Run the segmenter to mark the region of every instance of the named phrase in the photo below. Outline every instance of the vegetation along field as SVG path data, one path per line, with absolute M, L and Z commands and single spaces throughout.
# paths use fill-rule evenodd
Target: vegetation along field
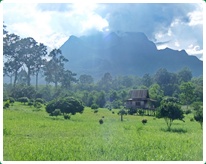
M 175 120 L 172 126 L 171 131 L 167 131 L 167 128 L 164 119 L 159 119 L 152 116 L 145 116 L 123 115 L 123 121 L 120 121 L 120 116 L 117 114 L 119 110 L 115 109 L 111 111 L 105 108 L 100 108 L 96 113 L 91 108 L 87 107 L 85 108 L 83 113 L 74 115 L 68 120 L 64 119 L 63 116 L 51 117 L 45 111 L 44 107 L 37 111 L 36 108 L 25 105 L 15 101 L 14 105 L 9 108 L 4 110 L 4 131 L 3 142 L 4 140 L 3 155 L 5 161 L 16 160 L 44 160 L 76 160 L 80 161 L 91 160 L 121 160 L 152 160 L 193 160 L 197 161 L 203 159 L 203 137 L 202 130 L 199 123 L 195 121 L 191 121 L 193 114 L 186 115 L 185 122 L 179 120 Z M 147 123 L 143 124 L 141 119 L 147 119 Z M 99 124 L 99 119 L 103 118 L 103 124 Z

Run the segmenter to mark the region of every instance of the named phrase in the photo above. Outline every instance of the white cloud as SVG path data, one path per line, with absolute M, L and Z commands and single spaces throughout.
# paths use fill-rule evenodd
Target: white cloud
M 86 4 L 88 5 L 78 3 L 74 4 L 63 4 L 69 7 L 67 9 L 65 6 L 64 11 L 59 11 L 52 3 L 50 8 L 49 4 L 44 4 L 43 6 L 39 6 L 36 4 L 22 4 L 4 4 L 4 21 L 8 28 L 7 29 L 10 33 L 15 33 L 21 37 L 33 37 L 37 41 L 43 43 L 48 46 L 52 48 L 58 48 L 68 39 L 70 35 L 78 35 L 76 36 L 84 35 L 87 31 L 94 30 L 103 31 L 104 29 L 108 29 L 108 24 L 107 20 L 103 18 L 99 15 L 93 11 L 97 8 L 97 4 Z M 61 5 L 57 7 L 62 7 Z M 65 10 L 68 9 L 68 11 Z
M 203 23 L 203 13 L 200 11 L 196 11 L 188 13 L 188 17 L 190 18 L 189 26 L 191 26 L 202 25 Z

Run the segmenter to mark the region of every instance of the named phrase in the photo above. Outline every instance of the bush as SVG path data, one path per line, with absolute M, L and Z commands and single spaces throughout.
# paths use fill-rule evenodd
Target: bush
M 190 121 L 193 122 L 194 120 L 194 118 L 190 118 Z
M 98 109 L 100 107 L 96 104 L 92 104 L 91 107 L 91 109 Z
M 103 119 L 100 119 L 99 122 L 101 124 L 103 124 Z
M 64 119 L 70 119 L 71 118 L 70 115 L 66 114 L 64 115 Z
M 39 110 L 40 110 L 40 109 L 42 106 L 40 102 L 35 102 L 34 107 Z
M 95 108 L 94 113 L 98 113 L 98 110 L 96 109 Z
M 36 102 L 40 102 L 38 103 L 44 104 L 45 101 L 41 98 L 38 98 L 34 101 Z
M 142 116 L 144 115 L 144 110 L 140 109 L 139 111 L 138 109 L 138 114 Z
M 18 99 L 18 101 L 25 104 L 25 103 L 30 101 L 29 100 L 27 97 L 22 97 Z
M 8 108 L 10 107 L 10 101 L 8 100 L 7 99 L 6 103 L 5 103 L 3 108 L 7 109 Z
M 28 104 L 28 106 L 30 106 L 34 105 L 32 101 L 29 101 Z
M 147 119 L 143 119 L 142 122 L 144 124 L 148 123 L 147 122 Z
M 187 115 L 193 112 L 190 110 L 186 110 L 185 113 Z
M 136 113 L 137 113 L 137 109 L 135 108 L 131 108 L 128 110 L 128 114 L 132 115 Z
M 55 109 L 51 114 L 50 112 L 50 116 L 56 116 L 56 117 L 60 115 L 61 115 L 61 110 L 59 109 Z
M 10 104 L 11 102 L 13 104 L 15 101 L 16 100 L 12 97 L 9 97 Z
M 78 113 L 82 113 L 84 109 L 84 107 L 81 102 L 73 98 L 69 97 L 64 97 L 66 98 L 62 98 L 55 100 L 54 100 L 50 102 L 46 105 L 46 111 L 47 113 L 51 113 L 56 109 L 60 109 L 61 113 L 65 114 L 65 113 L 74 115 L 74 114 Z

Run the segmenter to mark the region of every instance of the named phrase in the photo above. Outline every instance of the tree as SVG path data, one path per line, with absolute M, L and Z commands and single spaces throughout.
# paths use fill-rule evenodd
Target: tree
M 99 80 L 99 84 L 98 84 L 100 89 L 107 91 L 109 91 L 110 87 L 111 89 L 112 82 L 112 78 L 111 74 L 107 72 L 107 74 L 106 72 L 100 81 Z
M 120 120 L 123 121 L 123 115 L 126 115 L 128 113 L 123 109 L 121 109 L 118 113 L 120 116 Z
M 55 88 L 57 89 L 57 86 L 60 81 L 61 83 L 62 78 L 62 74 L 64 71 L 64 63 L 69 61 L 62 55 L 62 54 L 60 49 L 54 49 L 50 52 L 49 57 L 51 57 L 51 59 L 47 62 L 46 63 L 44 69 L 45 80 L 50 83 L 51 82 L 55 84 Z
M 36 90 L 38 90 L 38 76 L 41 69 L 43 69 L 44 65 L 45 65 L 46 61 L 44 58 L 47 54 L 47 48 L 44 44 L 40 43 L 39 45 L 36 45 L 34 53 L 35 53 L 34 68 L 34 73 L 36 77 Z
M 66 114 L 70 114 L 75 115 L 77 113 L 82 113 L 84 109 L 84 107 L 80 101 L 76 99 L 69 97 L 63 97 L 65 98 L 60 98 L 56 100 L 54 100 L 48 103 L 46 107 L 46 111 L 47 113 L 51 113 L 56 109 L 60 109 L 61 113 Z
M 162 101 L 160 107 L 158 108 L 157 115 L 158 118 L 164 118 L 167 125 L 169 131 L 171 130 L 171 126 L 174 120 L 179 119 L 179 120 L 183 120 L 184 116 L 180 106 L 175 103 L 171 102 Z
M 183 82 L 189 82 L 192 78 L 192 74 L 191 70 L 188 70 L 190 69 L 186 67 L 184 68 L 177 73 L 179 84 L 181 84 Z
M 94 81 L 93 77 L 90 75 L 82 74 L 84 75 L 80 75 L 79 80 L 80 84 L 83 84 L 84 85 L 93 83 Z
M 11 79 L 12 81 L 12 76 L 14 76 L 14 84 L 13 82 L 14 87 L 16 86 L 17 78 L 19 69 L 21 68 L 23 64 L 22 60 L 22 56 L 20 52 L 20 47 L 19 40 L 20 42 L 20 37 L 14 34 L 6 34 L 4 38 L 3 39 L 3 46 L 4 64 L 4 76 L 9 76 Z
M 181 90 L 180 98 L 182 102 L 183 103 L 187 105 L 187 109 L 190 102 L 191 104 L 194 94 L 194 87 L 192 83 L 190 82 L 183 82 L 180 86 L 180 92 Z
M 200 106 L 199 110 L 197 110 L 194 116 L 194 118 L 196 121 L 200 123 L 202 129 L 203 121 L 203 108 L 201 107 Z
M 158 84 L 154 83 L 156 84 L 151 85 L 149 89 L 149 92 L 150 98 L 155 100 L 154 104 L 156 108 L 157 107 L 160 106 L 160 102 L 161 102 L 164 95 L 164 92 L 163 91 Z
M 25 38 L 24 38 L 19 41 L 20 47 L 20 52 L 22 56 L 22 61 L 27 68 L 27 85 L 30 86 L 31 78 L 30 78 L 33 73 L 34 75 L 35 63 L 37 61 L 38 53 L 36 53 L 40 50 L 37 48 L 38 44 L 33 38 L 29 37 Z
M 147 87 L 150 87 L 152 83 L 152 77 L 148 74 L 144 74 L 144 76 L 142 78 L 142 84 Z
M 60 78 L 61 87 L 67 89 L 71 87 L 71 82 L 77 82 L 77 79 L 75 78 L 76 74 L 71 72 L 72 71 L 67 70 L 63 70 L 62 74 Z

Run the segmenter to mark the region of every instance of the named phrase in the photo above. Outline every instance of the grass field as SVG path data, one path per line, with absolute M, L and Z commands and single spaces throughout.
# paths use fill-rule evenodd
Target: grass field
M 62 116 L 51 118 L 42 107 L 42 111 L 33 111 L 34 108 L 22 105 L 16 101 L 13 107 L 12 105 L 9 109 L 5 109 L 3 114 L 3 129 L 4 133 L 3 138 L 3 155 L 4 161 L 33 161 L 37 160 L 42 161 L 100 161 L 174 161 L 203 161 L 203 133 L 199 123 L 189 121 L 194 116 L 191 114 L 187 115 L 184 122 L 175 120 L 172 126 L 172 131 L 168 132 L 164 119 L 158 119 L 150 116 L 136 116 L 126 115 L 123 122 L 120 121 L 120 116 L 116 114 L 118 110 L 114 110 L 115 114 L 106 109 L 99 109 L 99 113 L 95 113 L 89 108 L 85 108 L 84 113 L 71 116 L 71 120 L 64 120 Z M 148 119 L 148 123 L 144 125 L 140 122 L 144 118 Z M 100 125 L 98 120 L 104 116 L 104 123 Z

